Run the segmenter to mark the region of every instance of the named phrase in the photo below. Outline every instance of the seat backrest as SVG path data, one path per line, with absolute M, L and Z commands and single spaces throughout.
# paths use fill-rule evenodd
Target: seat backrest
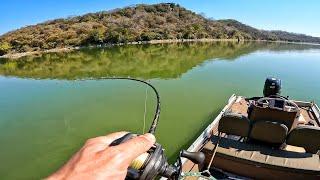
M 290 145 L 302 147 L 306 150 L 306 152 L 312 153 L 316 154 L 315 153 L 320 150 L 320 129 L 319 127 L 309 126 L 298 126 L 289 133 L 286 143 Z
M 248 118 L 246 116 L 239 114 L 228 112 L 223 114 L 219 122 L 218 131 L 221 132 L 232 135 L 235 135 L 243 137 L 247 137 L 250 129 L 250 122 Z
M 267 121 L 259 120 L 261 121 L 257 121 L 253 122 L 251 129 L 250 135 L 250 139 L 252 139 L 267 143 L 269 144 L 280 145 L 284 143 L 286 139 L 288 131 L 288 128 L 283 124 L 276 122 Z
M 253 104 L 252 110 L 251 110 L 249 119 L 252 121 L 259 121 L 261 120 L 266 121 L 277 122 L 286 125 L 289 130 L 291 129 L 293 124 L 297 117 L 298 113 L 299 112 L 290 112 L 272 108 L 266 107 L 261 107 L 254 104 Z

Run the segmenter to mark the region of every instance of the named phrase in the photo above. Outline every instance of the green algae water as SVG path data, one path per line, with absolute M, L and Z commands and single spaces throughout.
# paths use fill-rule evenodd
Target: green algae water
M 220 111 L 230 96 L 234 93 L 245 96 L 258 96 L 262 94 L 264 80 L 268 76 L 275 76 L 281 78 L 283 82 L 282 94 L 298 100 L 314 101 L 320 104 L 320 46 L 272 43 L 237 43 L 216 42 L 212 43 L 191 43 L 147 45 L 133 45 L 105 48 L 92 48 L 66 53 L 52 53 L 34 57 L 24 57 L 16 60 L 8 59 L 0 59 L 0 175 L 1 179 L 39 179 L 45 177 L 58 168 L 89 138 L 123 130 L 141 133 L 147 131 L 151 122 L 155 106 L 154 94 L 151 89 L 140 83 L 123 80 L 85 80 L 89 78 L 110 77 L 116 76 L 140 78 L 151 82 L 160 92 L 162 108 L 160 118 L 160 122 L 156 133 L 157 141 L 163 145 L 169 158 L 173 161 L 180 149 L 185 148 L 192 142 Z M 146 118 L 144 123 L 144 113 Z

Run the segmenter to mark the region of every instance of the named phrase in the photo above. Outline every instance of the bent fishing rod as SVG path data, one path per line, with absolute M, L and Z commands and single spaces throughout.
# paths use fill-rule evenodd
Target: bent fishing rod
M 154 113 L 154 115 L 151 126 L 150 127 L 148 133 L 155 134 L 156 129 L 158 124 L 160 113 L 161 108 L 160 107 L 160 98 L 159 94 L 157 90 L 153 85 L 146 81 L 134 78 L 128 77 L 99 77 L 101 78 L 84 79 L 85 80 L 126 80 L 138 82 L 142 83 L 150 87 L 152 87 L 151 88 L 155 94 L 156 98 L 156 105 Z
M 204 163 L 205 155 L 201 152 L 190 152 L 183 150 L 180 153 L 176 163 L 170 165 L 167 160 L 167 158 L 164 153 L 164 150 L 160 144 L 156 142 L 153 147 L 152 147 L 145 153 L 136 158 L 129 166 L 127 175 L 125 179 L 142 180 L 150 180 L 160 176 L 161 177 L 165 177 L 169 179 L 176 180 L 181 177 L 182 169 L 181 157 L 186 158 L 197 164 L 201 165 Z M 146 81 L 134 78 L 128 77 L 101 77 L 99 78 L 81 79 L 84 80 L 126 80 L 133 81 L 145 84 L 153 90 L 155 94 L 156 98 L 156 105 L 152 123 L 150 127 L 148 132 L 154 135 L 159 121 L 160 113 L 160 98 L 159 94 L 157 90 L 153 85 Z M 125 142 L 139 135 L 133 133 L 129 133 L 112 142 L 109 146 L 115 146 Z

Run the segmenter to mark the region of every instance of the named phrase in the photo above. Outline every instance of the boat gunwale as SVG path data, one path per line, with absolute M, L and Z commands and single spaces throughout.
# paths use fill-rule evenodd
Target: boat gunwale
M 301 106 L 303 107 L 307 107 L 311 108 L 311 112 L 313 113 L 315 118 L 316 118 L 316 123 L 317 121 L 318 126 L 320 126 L 320 111 L 319 107 L 316 103 L 312 102 L 301 101 L 297 101 L 293 100 L 293 102 L 297 104 L 300 108 Z
M 318 126 L 320 126 L 320 110 L 317 104 L 314 103 L 312 107 L 311 108 L 314 114 L 317 119 Z
M 225 111 L 229 109 L 231 106 L 240 96 L 236 96 L 235 94 L 232 94 L 230 98 L 228 99 L 228 103 L 220 112 L 215 118 L 207 127 L 198 137 L 188 148 L 187 151 L 193 152 L 197 151 L 200 147 L 200 146 L 204 145 L 206 141 L 210 138 L 212 134 L 211 133 L 213 127 L 216 126 L 216 125 Z M 185 158 L 181 158 L 182 166 L 189 160 Z

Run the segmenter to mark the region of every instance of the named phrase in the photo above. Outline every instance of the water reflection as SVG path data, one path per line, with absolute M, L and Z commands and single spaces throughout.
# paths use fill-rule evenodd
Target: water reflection
M 0 75 L 7 76 L 13 76 L 31 78 L 70 79 L 109 76 L 128 76 L 145 79 L 160 78 L 164 79 L 177 78 L 187 71 L 209 59 L 222 59 L 233 60 L 239 57 L 256 51 L 263 50 L 276 51 L 305 50 L 317 48 L 317 46 L 292 44 L 257 42 L 238 43 L 230 42 L 214 42 L 210 43 L 187 43 L 169 44 L 147 45 L 135 45 L 119 46 L 108 48 L 102 48 L 84 49 L 68 53 L 50 53 L 41 55 L 36 57 L 32 56 L 23 57 L 17 60 L 5 59 L 0 59 Z
M 161 106 L 162 110 L 157 134 L 157 141 L 162 144 L 166 151 L 167 156 L 173 161 L 177 156 L 178 151 L 189 146 L 190 144 L 221 110 L 229 96 L 234 93 L 245 96 L 256 96 L 261 95 L 265 77 L 270 75 L 280 77 L 283 81 L 283 94 L 298 100 L 315 100 L 319 105 L 320 101 L 319 93 L 320 85 L 319 79 L 320 53 L 320 46 L 314 46 L 259 42 L 240 43 L 222 42 L 212 43 L 193 43 L 119 46 L 120 47 L 84 49 L 69 53 L 54 53 L 46 54 L 36 57 L 24 57 L 16 60 L 0 59 L 0 139 L 1 149 L 0 158 L 4 163 L 0 164 L 0 179 L 41 179 L 60 167 L 83 143 L 88 138 L 107 134 L 114 131 L 125 130 L 137 133 L 142 133 L 146 93 L 146 87 L 135 82 L 127 81 L 69 81 L 71 79 L 106 76 L 128 76 L 146 79 L 150 79 L 160 93 L 162 102 Z M 153 114 L 154 105 L 153 92 L 148 90 L 146 121 L 146 127 L 149 127 Z M 39 78 L 43 80 L 24 79 L 22 78 Z M 18 78 L 9 78 L 5 76 L 13 76 Z M 59 80 L 50 80 L 54 78 Z

